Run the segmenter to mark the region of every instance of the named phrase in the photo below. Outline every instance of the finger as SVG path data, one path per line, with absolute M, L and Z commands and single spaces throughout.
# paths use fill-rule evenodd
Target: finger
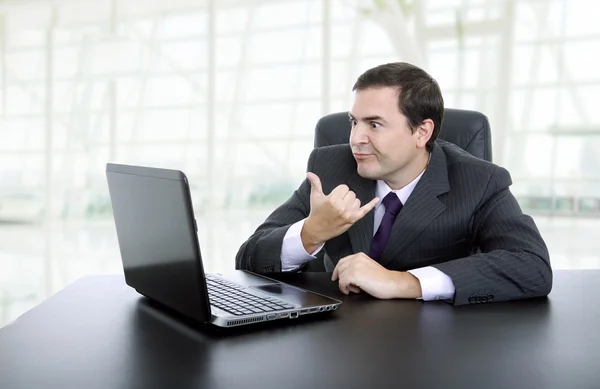
M 340 265 L 343 269 L 346 265 L 345 264 L 349 262 L 355 255 L 351 255 L 343 258 L 339 260 L 335 267 L 333 271 L 332 277 L 332 281 L 339 279 L 339 277 Z
M 338 278 L 338 268 L 339 262 L 334 269 L 332 275 L 331 279 L 332 281 L 336 281 Z
M 342 275 L 342 274 L 353 262 L 355 255 L 351 255 L 346 257 L 339 261 L 336 267 L 337 271 L 336 275 L 337 279 L 341 279 Z
M 347 280 L 341 279 L 340 278 L 338 285 L 340 291 L 346 295 L 350 294 L 349 283 Z
M 356 198 L 353 203 L 351 207 L 352 214 L 355 215 L 359 210 L 361 206 L 361 202 L 360 199 Z
M 360 208 L 357 214 L 358 219 L 357 220 L 361 219 L 363 217 L 369 212 L 377 205 L 379 201 L 379 197 L 375 197 L 372 201 Z
M 350 294 L 349 293 L 349 290 L 345 285 L 340 282 L 338 285 L 340 291 L 346 295 Z
M 349 210 L 354 203 L 354 200 L 356 200 L 356 194 L 352 191 L 348 191 L 343 198 L 343 200 L 342 200 L 345 207 L 345 209 Z
M 343 264 L 340 267 L 337 275 L 340 282 L 345 281 L 347 285 L 348 283 L 347 279 L 348 280 L 351 276 L 353 273 L 353 269 L 355 266 L 355 261 L 350 261 Z
M 342 185 L 339 185 L 335 188 L 333 190 L 329 195 L 329 197 L 333 200 L 343 199 L 348 192 L 349 191 L 349 187 L 344 184 L 340 184 Z
M 346 276 L 341 276 L 339 282 L 339 288 L 343 293 L 347 295 L 351 292 L 358 293 L 360 292 L 360 288 L 354 283 L 354 278 L 346 273 Z
M 350 256 L 352 257 L 342 263 L 338 263 L 338 271 L 337 276 L 340 281 L 348 285 L 352 282 L 356 286 L 361 287 L 356 282 L 357 273 L 356 270 L 357 266 L 360 266 L 360 257 L 361 253 Z
M 307 172 L 307 177 L 311 184 L 311 192 L 314 190 L 316 193 L 323 194 L 322 185 L 320 180 L 318 176 L 311 172 Z
M 339 210 L 340 214 L 349 225 L 353 224 L 357 220 L 356 215 L 360 208 L 360 201 L 351 190 L 345 197 L 336 204 L 336 208 Z M 358 200 L 358 207 L 355 205 Z

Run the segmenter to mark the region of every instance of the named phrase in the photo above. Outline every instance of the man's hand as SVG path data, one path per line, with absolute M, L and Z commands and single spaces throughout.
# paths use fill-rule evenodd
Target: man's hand
M 351 292 L 358 293 L 362 290 L 371 295 L 377 298 L 383 299 L 402 298 L 417 298 L 422 297 L 421 285 L 418 279 L 408 272 L 390 271 L 369 257 L 365 254 L 361 252 L 346 257 L 340 260 L 333 271 L 332 280 L 339 280 L 339 289 L 346 295 Z
M 322 186 L 319 177 L 313 173 L 308 172 L 307 177 L 311 183 L 310 204 L 310 213 L 304 224 L 301 234 L 301 240 L 306 251 L 310 253 L 314 251 L 327 240 L 340 235 L 348 230 L 354 223 L 362 218 L 378 204 L 379 198 L 377 197 L 367 204 L 361 207 L 361 203 L 354 193 L 345 185 L 338 185 L 328 196 L 323 193 Z

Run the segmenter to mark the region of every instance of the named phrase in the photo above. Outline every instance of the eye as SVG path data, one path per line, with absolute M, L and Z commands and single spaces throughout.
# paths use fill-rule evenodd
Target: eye
M 370 124 L 372 127 L 373 128 L 377 128 L 381 127 L 381 124 L 376 122 L 370 122 Z
M 357 124 L 357 120 L 353 118 L 349 118 L 349 122 L 350 122 L 352 127 L 356 126 Z

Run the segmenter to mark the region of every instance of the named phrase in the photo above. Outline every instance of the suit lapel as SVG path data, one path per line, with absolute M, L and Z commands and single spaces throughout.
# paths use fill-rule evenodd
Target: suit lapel
M 368 255 L 373 234 L 374 224 L 374 210 L 372 210 L 364 217 L 358 221 L 348 230 L 348 234 L 352 247 L 354 253 L 363 252 Z M 376 181 L 365 179 L 359 176 L 354 168 L 354 172 L 348 182 L 348 186 L 356 195 L 361 202 L 361 206 L 362 206 L 370 202 L 375 197 L 376 187 Z
M 399 258 L 401 254 L 420 233 L 441 213 L 446 209 L 445 205 L 438 199 L 439 195 L 449 192 L 450 188 L 448 182 L 447 167 L 445 155 L 439 146 L 435 142 L 429 165 L 395 220 L 389 239 L 383 252 L 380 261 L 384 266 Z

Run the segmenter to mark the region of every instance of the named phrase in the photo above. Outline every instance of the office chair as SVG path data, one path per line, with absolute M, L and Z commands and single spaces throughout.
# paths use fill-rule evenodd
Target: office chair
M 489 122 L 486 116 L 479 112 L 466 110 L 452 109 L 447 108 L 444 113 L 444 117 L 438 138 L 455 144 L 464 150 L 477 157 L 492 162 L 491 134 Z M 329 145 L 349 143 L 350 125 L 347 112 L 339 112 L 322 117 L 318 122 L 316 126 L 314 140 L 314 147 L 320 147 Z
M 453 143 L 474 156 L 492 162 L 491 136 L 490 127 L 487 117 L 480 112 L 446 108 L 441 128 L 438 138 Z M 350 124 L 347 111 L 325 115 L 318 122 L 315 129 L 314 147 L 320 147 L 337 144 L 344 144 L 349 142 Z M 326 271 L 321 257 L 314 260 L 309 261 L 299 270 L 309 272 Z

